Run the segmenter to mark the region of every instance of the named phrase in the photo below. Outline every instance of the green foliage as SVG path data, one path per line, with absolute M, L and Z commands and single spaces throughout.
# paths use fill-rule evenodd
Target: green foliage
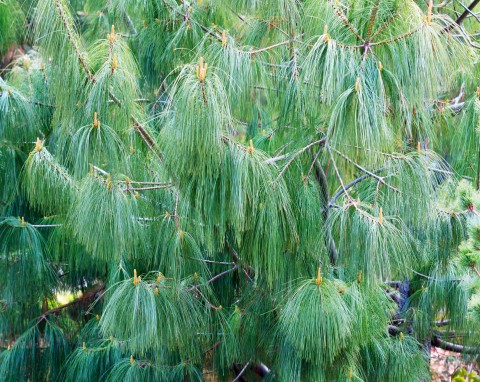
M 367 372 L 366 380 L 379 381 L 385 380 L 406 381 L 413 379 L 422 381 L 426 381 L 430 379 L 430 375 L 425 360 L 425 356 L 419 348 L 418 342 L 414 339 L 401 333 L 398 338 L 390 338 L 383 341 L 374 342 L 362 350 L 365 358 L 369 363 L 366 368 Z M 373 369 L 372 365 L 379 365 Z
M 66 354 L 68 353 L 68 344 L 60 328 L 53 322 L 44 318 L 40 318 L 32 327 L 25 332 L 17 339 L 13 345 L 9 345 L 8 348 L 0 353 L 0 376 L 5 380 L 28 381 L 32 370 L 35 370 L 34 380 L 44 380 L 50 376 L 54 378 L 57 376 Z M 40 334 L 39 324 L 44 324 L 43 335 Z
M 19 4 L 14 0 L 7 0 L 0 3 L 0 55 L 3 55 L 21 36 L 21 29 L 24 25 L 25 17 Z
M 279 328 L 281 335 L 280 343 L 290 342 L 299 357 L 318 366 L 331 363 L 334 358 L 347 344 L 347 339 L 351 334 L 353 317 L 342 297 L 343 291 L 347 287 L 340 282 L 331 281 L 326 278 L 318 287 L 315 280 L 308 280 L 299 285 L 294 291 L 292 296 L 286 303 L 279 317 Z
M 23 188 L 32 205 L 50 213 L 55 212 L 60 212 L 63 206 L 71 205 L 75 192 L 79 190 L 67 170 L 61 165 L 55 162 L 55 158 L 48 151 L 43 145 L 44 144 L 38 140 L 36 149 L 31 152 L 25 163 L 24 169 Z
M 331 215 L 333 231 L 338 237 L 339 262 L 354 276 L 361 270 L 366 279 L 371 281 L 378 277 L 382 279 L 403 276 L 415 261 L 416 252 L 408 247 L 413 245 L 412 238 L 405 234 L 406 230 L 396 226 L 395 220 L 391 221 L 387 214 L 383 218 L 383 213 L 369 206 L 360 204 L 357 206 L 356 201 L 351 204 L 337 209 Z M 340 236 L 342 232 L 349 232 L 357 239 L 353 242 L 350 237 Z
M 80 338 L 82 341 L 69 356 L 64 365 L 61 375 L 66 381 L 88 381 L 100 379 L 115 365 L 121 360 L 122 354 L 120 343 L 112 338 L 103 340 L 99 331 L 99 325 L 97 320 L 90 320 L 83 329 Z
M 125 381 L 160 381 L 172 381 L 187 380 L 197 382 L 203 381 L 202 372 L 194 366 L 181 364 L 175 367 L 158 367 L 146 361 L 129 359 L 124 359 L 117 363 L 110 373 L 107 381 L 115 381 L 121 379 Z
M 141 231 L 135 227 L 141 223 L 136 220 L 138 215 L 136 198 L 130 193 L 125 193 L 121 188 L 124 183 L 118 183 L 109 176 L 105 178 L 90 173 L 81 183 L 72 204 L 72 209 L 67 221 L 68 228 L 94 257 L 109 260 L 115 260 L 127 254 L 134 256 L 137 251 L 141 251 Z
M 53 270 L 48 260 L 44 242 L 42 237 L 36 228 L 22 219 L 13 217 L 0 220 L 0 252 L 3 260 L 1 264 L 2 272 L 8 276 L 1 279 L 2 290 L 2 298 L 9 303 L 13 303 L 27 300 L 34 302 L 38 295 L 24 287 L 18 287 L 27 283 L 31 286 L 35 286 L 39 292 L 48 291 L 54 280 L 54 275 Z
M 0 137 L 2 140 L 6 140 L 14 142 L 17 144 L 26 139 L 34 139 L 31 130 L 35 122 L 32 105 L 25 96 L 17 89 L 11 86 L 0 78 Z
M 464 353 L 478 354 L 480 273 L 479 112 L 477 29 L 473 16 L 456 25 L 451 18 L 459 15 L 447 7 L 430 7 L 421 1 L 379 0 L 240 0 L 156 1 L 44 0 L 32 1 L 0 0 L 0 60 L 8 48 L 13 60 L 0 70 L 0 341 L 0 380 L 135 381 L 187 381 L 251 379 L 256 372 L 267 381 L 428 381 L 427 344 L 462 345 Z

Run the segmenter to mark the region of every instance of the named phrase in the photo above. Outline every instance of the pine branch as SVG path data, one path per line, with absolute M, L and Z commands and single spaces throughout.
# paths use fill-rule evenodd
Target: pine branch
M 398 335 L 401 331 L 401 330 L 398 326 L 392 325 L 388 325 L 388 331 L 390 335 L 394 336 Z
M 155 142 L 148 132 L 147 132 L 145 128 L 138 120 L 135 116 L 131 115 L 131 121 L 132 119 L 134 129 L 138 132 L 140 136 L 147 146 L 155 155 L 160 161 L 162 160 L 161 156 L 157 152 L 155 148 Z M 122 105 L 121 103 L 111 90 L 109 90 L 109 94 L 113 101 L 122 109 Z
M 59 0 L 54 0 L 54 4 L 58 14 L 64 26 L 66 33 L 67 33 L 67 37 L 74 50 L 77 57 L 89 80 L 94 83 L 96 81 L 91 71 L 81 50 L 75 37 L 76 33 L 73 28 L 66 15 L 62 6 Z
M 334 195 L 332 197 L 328 202 L 328 206 L 329 208 L 333 206 L 338 198 L 343 194 L 346 192 L 344 191 L 353 187 L 364 180 L 370 178 L 371 174 L 367 173 L 355 179 L 349 183 L 345 185 L 345 190 L 343 188 L 341 189 Z M 380 169 L 372 172 L 376 174 L 382 171 L 384 169 Z
M 399 15 L 398 11 L 397 13 L 396 11 L 384 24 L 373 33 L 370 39 L 371 40 L 373 40 L 387 28 Z
M 31 226 L 35 228 L 54 228 L 64 226 L 61 224 L 32 224 Z
M 290 159 L 282 169 L 277 177 L 276 181 L 278 181 L 293 162 L 294 160 L 306 151 L 312 147 L 317 146 L 315 145 L 324 146 L 326 142 L 326 137 L 321 138 L 321 139 L 311 143 L 294 153 Z
M 194 285 L 188 289 L 191 291 L 192 290 L 197 290 L 198 292 L 198 287 L 205 286 L 210 284 L 239 269 L 238 268 L 238 264 L 234 263 L 233 267 L 214 276 L 210 279 L 205 282 L 205 283 L 197 285 Z M 215 306 L 211 304 L 210 304 L 213 308 Z
M 439 327 L 446 326 L 450 325 L 451 322 L 452 321 L 447 319 L 447 320 L 436 321 L 435 320 L 434 325 Z
M 424 24 L 422 24 L 422 25 L 410 31 L 400 35 L 384 40 L 376 42 L 373 42 L 369 44 L 370 47 L 379 46 L 388 44 L 399 41 L 400 40 L 405 39 L 413 35 L 418 32 L 424 28 Z
M 91 300 L 96 299 L 98 295 L 104 292 L 106 288 L 104 284 L 100 283 L 93 288 L 76 299 L 68 303 L 52 309 L 45 311 L 38 319 L 45 319 L 49 315 L 60 313 L 63 310 L 72 306 L 79 304 L 84 304 Z
M 346 156 L 346 155 L 340 152 L 334 148 L 331 149 L 334 151 L 344 159 L 369 176 L 374 178 L 380 183 L 393 190 L 393 191 L 400 192 L 398 189 L 388 184 L 384 181 L 384 178 L 380 177 L 373 172 L 370 171 L 366 169 L 362 166 Z M 345 188 L 344 185 L 343 188 Z
M 468 354 L 479 354 L 479 350 L 476 348 L 466 346 L 453 343 L 445 341 L 438 336 L 434 335 L 431 342 L 433 346 L 438 347 L 442 349 L 454 352 Z
M 328 182 L 326 175 L 320 162 L 317 158 L 315 161 L 315 175 L 317 182 L 318 182 L 322 200 L 327 207 L 323 209 L 323 218 L 326 223 L 329 217 L 329 213 L 328 206 L 329 199 Z M 329 248 L 330 256 L 330 260 L 333 266 L 338 263 L 338 254 L 331 230 L 330 224 L 327 228 L 328 233 L 325 245 Z
M 232 380 L 232 382 L 241 381 L 243 379 L 242 376 L 245 372 L 250 364 L 250 362 L 247 362 L 244 366 L 238 373 L 236 377 Z
M 365 39 L 365 41 L 370 41 L 374 24 L 376 20 L 378 12 L 378 8 L 380 3 L 380 0 L 378 0 L 373 4 L 369 21 L 368 26 L 367 33 Z
M 144 185 L 159 186 L 168 186 L 172 184 L 169 182 L 158 182 L 142 181 L 138 181 L 130 180 L 129 183 L 134 184 Z M 117 182 L 125 183 L 125 181 L 119 181 Z
M 331 0 L 328 0 L 329 4 L 331 5 L 334 10 L 336 14 L 343 23 L 353 34 L 358 40 L 363 41 L 365 40 L 360 35 L 354 26 L 350 23 L 345 15 L 341 9 Z
M 222 41 L 222 37 L 194 19 L 192 18 L 188 15 L 180 11 L 171 5 L 165 0 L 163 0 L 163 2 L 169 9 L 183 17 L 183 20 L 188 20 L 192 22 L 196 25 L 198 26 L 205 32 L 216 39 L 221 42 Z
M 168 184 L 153 186 L 147 187 L 133 188 L 135 187 L 130 188 L 134 191 L 144 191 L 151 190 L 166 189 L 171 188 L 174 186 L 170 183 L 166 183 Z
M 327 149 L 333 165 L 338 181 L 339 180 L 341 187 L 343 191 L 350 200 L 351 198 L 349 194 L 345 187 L 344 182 L 337 167 L 335 159 L 333 156 L 329 145 L 326 145 Z
M 370 177 L 370 175 L 369 174 L 365 174 L 360 177 L 347 184 L 342 188 L 334 195 L 332 197 L 328 202 L 328 206 L 329 208 L 333 206 L 338 198 L 342 195 L 349 189 L 353 187 L 357 184 L 366 179 Z
M 388 297 L 390 297 L 397 305 L 401 303 L 399 294 L 395 291 L 393 292 L 387 293 Z
M 200 261 L 209 264 L 227 265 L 231 266 L 236 264 L 233 262 L 214 261 L 213 260 L 201 259 L 191 258 L 189 259 L 196 261 Z
M 224 271 L 218 274 L 210 279 L 205 283 L 206 285 L 210 284 L 226 275 L 235 271 L 238 269 L 238 265 L 236 263 L 231 269 Z
M 45 155 L 45 154 L 42 150 L 37 154 L 50 165 L 58 175 L 59 175 L 70 185 L 76 190 L 78 190 L 78 186 L 74 183 L 71 177 L 67 174 L 65 170 L 61 168 L 52 160 L 50 155 Z
M 21 58 L 0 83 L 0 184 L 0 214 L 23 214 L 30 220 L 49 215 L 33 225 L 19 217 L 0 222 L 0 240 L 2 309 L 12 338 L 17 338 L 27 320 L 40 314 L 35 331 L 0 353 L 0 375 L 68 380 L 199 380 L 229 371 L 236 382 L 247 379 L 248 373 L 291 381 L 354 379 L 406 382 L 429 379 L 421 336 L 459 351 L 462 334 L 454 328 L 469 328 L 467 305 L 470 294 L 461 281 L 480 268 L 449 261 L 464 252 L 465 226 L 480 208 L 476 191 L 466 196 L 455 190 L 460 175 L 476 173 L 478 101 L 472 91 L 447 102 L 456 87 L 454 72 L 472 77 L 474 61 L 461 27 L 457 36 L 440 33 L 451 22 L 439 13 L 430 26 L 431 6 L 425 20 L 415 3 L 373 0 L 356 2 L 277 0 L 228 0 L 228 5 L 176 0 L 108 0 L 108 7 L 120 17 L 127 32 L 137 36 L 133 45 L 114 32 L 102 38 L 102 30 L 113 15 L 100 14 L 98 18 L 72 14 L 67 0 L 39 0 L 35 21 L 40 57 Z M 83 280 L 101 280 L 106 286 L 89 298 L 90 291 L 66 304 L 39 310 L 37 302 L 59 288 L 76 289 Z M 100 319 L 70 324 L 54 317 L 73 316 L 95 306 Z M 76 347 L 67 362 L 55 353 L 63 331 Z M 399 136 L 420 136 L 432 150 L 416 153 Z M 51 320 L 63 325 L 49 340 L 43 329 Z M 28 154 L 37 135 L 51 144 L 55 158 L 39 140 Z M 132 21 L 145 23 L 134 26 L 126 11 L 141 10 Z M 53 366 L 67 370 L 67 378 L 52 371 Z M 141 139 L 145 147 L 136 155 L 134 145 Z M 381 282 L 393 278 L 413 277 L 403 282 Z M 205 57 L 197 70 L 192 58 Z M 105 305 L 93 305 L 106 294 Z M 446 158 L 434 154 L 440 147 Z M 451 157 L 462 163 L 445 163 Z
M 136 36 L 138 33 L 133 22 L 130 17 L 126 12 L 124 15 L 124 19 L 127 26 L 130 30 L 131 32 L 130 37 Z
M 265 163 L 269 164 L 273 164 L 284 159 L 288 158 L 291 154 L 289 153 L 287 154 L 285 154 L 270 158 L 266 160 L 265 159 Z
M 455 25 L 461 25 L 467 16 L 472 13 L 473 9 L 480 3 L 480 0 L 474 0 L 462 14 L 455 20 L 455 24 L 451 24 L 447 29 L 446 31 L 450 31 Z
M 281 42 L 262 48 L 257 49 L 250 51 L 243 51 L 239 50 L 239 53 L 251 55 L 253 55 L 267 51 L 278 47 L 286 45 L 292 43 L 292 41 L 295 41 L 296 37 L 295 39 L 291 39 Z M 297 37 L 301 37 L 304 35 L 302 34 Z
M 71 24 L 68 20 L 63 8 L 59 2 L 59 0 L 55 0 L 54 3 L 58 14 L 64 26 L 69 41 L 72 46 L 77 57 L 88 79 L 91 83 L 95 83 L 96 79 L 89 67 L 75 37 L 76 33 L 73 29 Z M 131 119 L 136 130 L 149 149 L 153 151 L 157 157 L 161 160 L 161 158 L 154 148 L 155 144 L 153 139 L 134 115 L 131 115 Z M 109 95 L 110 97 L 118 107 L 123 108 L 123 106 L 118 98 L 113 93 L 111 89 L 109 89 Z

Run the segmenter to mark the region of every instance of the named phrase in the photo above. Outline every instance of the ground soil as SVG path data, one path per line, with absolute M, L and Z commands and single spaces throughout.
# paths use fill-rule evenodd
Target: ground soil
M 431 366 L 432 382 L 451 382 L 451 376 L 457 369 L 462 367 L 468 370 L 471 368 L 476 371 L 479 372 L 478 362 L 474 366 L 469 362 L 464 360 L 459 353 L 450 352 L 436 347 L 431 347 Z

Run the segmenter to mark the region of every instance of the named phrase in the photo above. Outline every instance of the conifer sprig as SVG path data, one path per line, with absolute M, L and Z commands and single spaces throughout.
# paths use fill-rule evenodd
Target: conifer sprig
M 15 44 L 29 47 L 0 73 L 0 275 L 0 356 L 0 379 L 130 380 L 201 381 L 212 377 L 228 380 L 252 379 L 252 373 L 270 381 L 407 381 L 428 379 L 427 344 L 478 354 L 478 284 L 480 256 L 477 252 L 480 168 L 478 139 L 479 105 L 475 21 L 473 16 L 453 24 L 454 13 L 431 2 L 359 0 L 332 1 L 308 0 L 109 1 L 38 0 L 32 7 L 10 0 L 0 4 L 0 54 Z M 19 36 L 21 20 L 31 20 L 32 35 Z

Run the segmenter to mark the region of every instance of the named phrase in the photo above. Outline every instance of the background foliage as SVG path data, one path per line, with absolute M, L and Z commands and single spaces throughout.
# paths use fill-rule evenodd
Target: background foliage
M 222 380 L 311 381 L 429 381 L 428 361 L 430 344 L 465 353 L 475 361 L 479 350 L 480 210 L 480 102 L 476 3 L 401 0 L 221 0 L 108 0 L 0 1 L 0 55 L 13 59 L 0 72 L 0 380 L 203 381 L 214 376 Z M 463 372 L 454 378 L 475 380 Z M 71 300 L 59 302 L 65 292 Z

